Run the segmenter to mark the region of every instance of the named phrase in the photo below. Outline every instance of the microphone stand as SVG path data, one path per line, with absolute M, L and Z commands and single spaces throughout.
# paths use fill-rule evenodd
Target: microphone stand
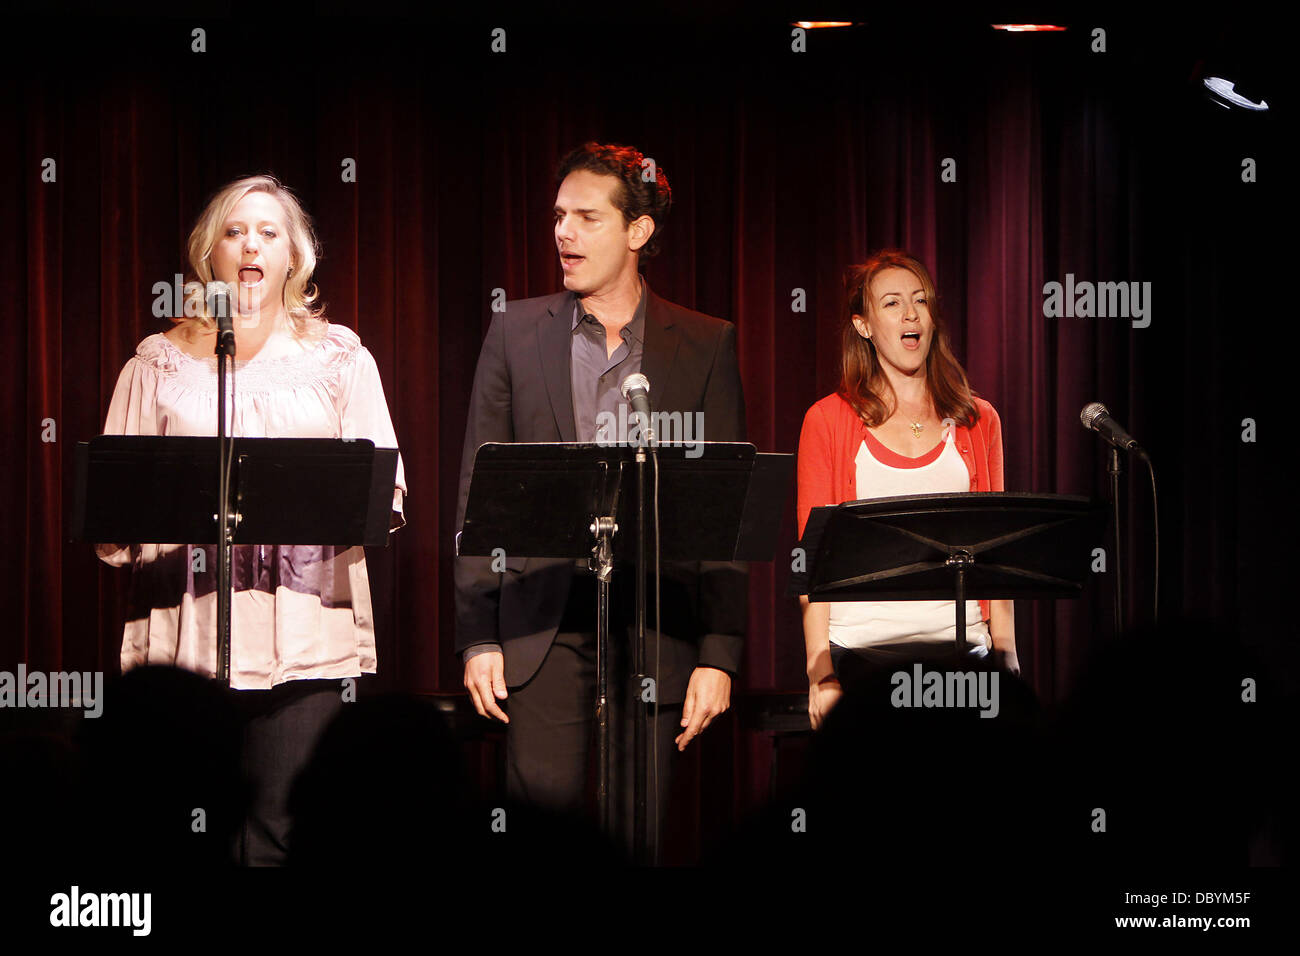
M 236 349 L 229 313 L 229 299 L 218 298 L 218 317 L 219 328 L 215 352 L 217 359 L 218 383 L 217 407 L 218 467 L 218 492 L 217 511 L 215 515 L 218 543 L 217 627 L 217 659 L 216 678 L 226 687 L 230 687 L 231 641 L 231 596 L 233 532 L 229 496 L 227 463 L 230 459 L 232 438 L 226 432 L 226 384 L 227 360 L 233 363 Z
M 634 672 L 632 691 L 634 699 L 630 712 L 637 714 L 634 720 L 634 760 L 635 772 L 633 825 L 635 862 L 641 865 L 657 863 L 658 849 L 657 840 L 651 849 L 647 835 L 647 725 L 652 706 L 656 707 L 660 690 L 658 685 L 659 673 L 654 674 L 652 700 L 646 701 L 641 693 L 646 677 L 646 519 L 646 474 L 647 450 L 656 457 L 656 441 L 648 415 L 642 413 L 645 420 L 635 457 L 637 492 L 637 545 L 633 668 Z
M 1080 417 L 1084 427 L 1101 435 L 1109 445 L 1109 484 L 1113 513 L 1114 539 L 1114 558 L 1113 562 L 1115 606 L 1114 610 L 1116 639 L 1122 638 L 1124 633 L 1123 576 L 1121 505 L 1120 477 L 1122 473 L 1121 450 L 1136 454 L 1149 462 L 1146 454 L 1128 434 L 1111 418 L 1105 406 L 1097 401 L 1085 406 Z
M 1115 548 L 1114 561 L 1115 629 L 1117 640 L 1123 636 L 1123 605 L 1122 601 L 1123 587 L 1122 540 L 1121 529 L 1120 478 L 1122 471 L 1120 449 L 1113 443 L 1109 445 L 1110 457 L 1108 472 L 1110 477 L 1110 491 L 1113 509 Z

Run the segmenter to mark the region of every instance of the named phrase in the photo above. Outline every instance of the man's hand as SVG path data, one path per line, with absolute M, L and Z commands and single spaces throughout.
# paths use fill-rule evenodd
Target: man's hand
M 729 706 L 731 679 L 729 674 L 717 668 L 702 666 L 694 669 L 690 678 L 684 704 L 682 725 L 685 729 L 675 740 L 679 750 L 683 751 L 690 741 L 707 727 L 713 718 L 727 710 Z
M 497 706 L 496 700 L 503 700 L 508 696 L 504 679 L 504 658 L 502 652 L 484 652 L 471 657 L 465 664 L 464 685 L 468 690 L 477 712 L 482 716 L 498 719 L 505 723 L 509 723 L 509 716 Z
M 825 719 L 831 709 L 842 696 L 843 692 L 841 684 L 835 676 L 831 674 L 820 681 L 810 684 L 809 693 L 809 712 L 810 722 L 813 730 L 817 730 Z

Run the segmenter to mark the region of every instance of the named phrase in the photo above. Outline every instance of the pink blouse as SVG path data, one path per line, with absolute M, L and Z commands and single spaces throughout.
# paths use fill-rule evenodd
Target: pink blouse
M 236 545 L 233 550 L 233 595 L 231 607 L 231 687 L 263 690 L 292 679 L 342 679 L 376 671 L 375 641 L 370 593 L 363 547 Z M 375 361 L 353 330 L 331 323 L 315 348 L 295 355 L 236 362 L 236 398 L 227 404 L 229 434 L 236 437 L 366 438 L 382 449 L 398 446 Z M 132 567 L 131 595 L 121 654 L 122 671 L 145 663 L 173 665 L 213 677 L 216 667 L 216 546 L 172 544 L 99 545 L 96 553 L 110 565 Z M 144 339 L 119 376 L 105 423 L 104 434 L 216 436 L 216 359 L 188 356 L 161 333 Z M 407 487 L 399 454 L 393 501 L 393 531 L 405 524 L 403 502 Z

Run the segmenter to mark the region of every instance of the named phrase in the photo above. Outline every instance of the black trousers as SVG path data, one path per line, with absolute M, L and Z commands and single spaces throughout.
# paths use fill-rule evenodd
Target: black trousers
M 288 681 L 269 690 L 245 690 L 234 693 L 243 721 L 243 769 L 251 790 L 249 807 L 238 836 L 237 861 L 244 866 L 280 866 L 286 862 L 291 824 L 288 801 L 291 785 L 308 761 L 324 729 L 343 706 L 341 679 Z
M 510 690 L 505 704 L 510 720 L 507 729 L 507 785 L 510 798 L 553 811 L 586 815 L 595 822 L 596 686 L 595 580 L 589 576 L 576 576 L 559 633 L 534 677 L 521 687 Z M 610 678 L 611 806 L 616 838 L 629 855 L 634 847 L 634 726 L 627 713 L 639 713 L 641 686 L 631 684 L 631 647 L 628 624 L 633 609 L 616 605 L 619 614 L 611 623 L 611 657 Z M 661 847 L 665 835 L 666 813 L 674 759 L 678 756 L 674 740 L 681 732 L 682 704 L 661 705 L 647 735 L 647 752 L 658 757 L 647 770 L 647 819 L 652 829 L 656 820 Z M 653 667 L 653 644 L 647 648 L 648 669 Z

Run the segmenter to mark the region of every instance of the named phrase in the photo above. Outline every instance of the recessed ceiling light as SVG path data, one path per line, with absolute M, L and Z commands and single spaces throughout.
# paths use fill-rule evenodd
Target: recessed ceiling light
M 1017 24 L 992 24 L 993 29 L 1009 32 L 1056 32 L 1065 31 L 1067 27 L 1059 25 L 1041 24 L 1015 23 Z

